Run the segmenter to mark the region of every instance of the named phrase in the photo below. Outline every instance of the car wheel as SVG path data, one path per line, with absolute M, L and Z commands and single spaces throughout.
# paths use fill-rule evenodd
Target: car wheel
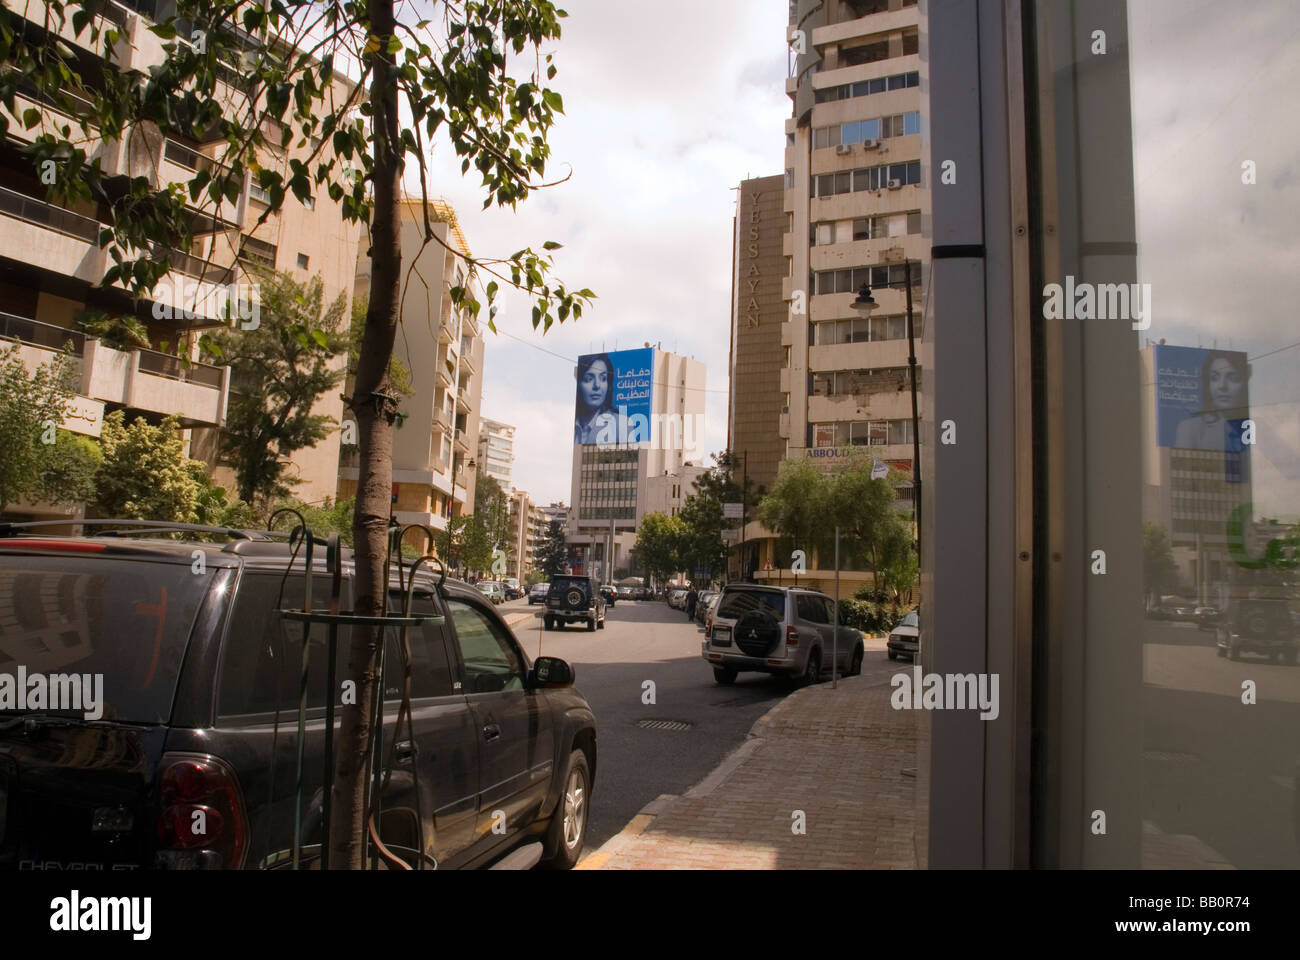
M 854 649 L 847 676 L 857 676 L 861 674 L 862 665 L 864 653 L 863 648 L 859 646 Z
M 597 626 L 597 622 L 595 618 L 593 618 L 588 620 L 587 624 L 589 632 L 594 632 Z
M 1240 659 L 1240 645 L 1234 642 L 1229 644 L 1227 654 L 1229 660 L 1236 661 Z
M 726 685 L 734 683 L 738 675 L 737 669 L 733 667 L 722 667 L 714 666 L 713 671 L 716 683 L 722 685 Z
M 887 652 L 889 660 L 894 661 L 898 660 L 898 655 L 893 651 L 891 650 Z
M 1293 649 L 1286 654 L 1285 659 L 1288 664 L 1292 665 L 1296 665 L 1300 655 L 1297 650 Z
M 1226 658 L 1226 648 L 1220 644 L 1216 643 L 1216 653 L 1219 658 Z
M 555 849 L 552 857 L 538 865 L 545 869 L 569 870 L 576 865 L 582 854 L 588 819 L 588 805 L 591 781 L 588 762 L 584 750 L 576 749 L 571 752 L 563 782 L 564 786 L 547 834 L 547 846 Z
M 605 619 L 601 618 L 597 624 L 597 628 L 603 630 L 605 627 L 606 623 Z
M 814 650 L 810 652 L 806 666 L 801 678 L 803 685 L 808 686 L 818 683 L 820 679 L 821 667 L 821 658 L 819 650 Z

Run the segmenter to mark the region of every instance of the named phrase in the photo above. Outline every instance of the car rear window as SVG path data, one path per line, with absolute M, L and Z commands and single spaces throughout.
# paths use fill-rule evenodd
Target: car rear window
M 589 585 L 589 581 L 583 578 L 562 578 L 551 582 L 549 589 L 553 592 L 562 592 L 572 587 L 577 587 L 580 589 L 587 589 Z
M 724 591 L 715 618 L 739 619 L 751 611 L 758 610 L 768 613 L 779 621 L 784 621 L 785 605 L 785 594 L 777 591 L 744 589 Z
M 101 720 L 153 723 L 166 722 L 170 717 L 177 680 L 193 625 L 214 573 L 195 574 L 190 565 L 102 557 L 0 555 L 0 673 L 17 678 L 20 666 L 26 673 L 30 691 L 33 675 L 80 675 L 102 675 Z

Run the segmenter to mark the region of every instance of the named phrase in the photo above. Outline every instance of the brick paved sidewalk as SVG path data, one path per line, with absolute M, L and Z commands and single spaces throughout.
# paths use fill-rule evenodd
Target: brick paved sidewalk
M 889 678 L 899 667 L 883 658 L 883 642 L 870 643 L 862 677 L 842 679 L 837 690 L 828 681 L 793 693 L 757 722 L 746 741 L 703 781 L 681 797 L 663 796 L 648 806 L 618 835 L 585 857 L 577 869 L 727 869 L 916 868 L 913 843 L 915 780 L 901 771 L 916 769 L 914 719 L 911 713 L 891 709 Z M 804 812 L 806 834 L 794 833 L 795 811 Z

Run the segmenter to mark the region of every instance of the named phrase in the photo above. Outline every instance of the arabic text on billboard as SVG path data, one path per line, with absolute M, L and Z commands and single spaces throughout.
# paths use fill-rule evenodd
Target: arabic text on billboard
M 653 349 L 630 350 L 580 356 L 578 362 L 575 408 L 574 444 L 587 445 L 638 442 L 650 439 L 650 429 L 653 371 Z

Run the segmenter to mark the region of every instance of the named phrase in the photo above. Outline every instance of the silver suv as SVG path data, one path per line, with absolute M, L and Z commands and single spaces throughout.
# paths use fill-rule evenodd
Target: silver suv
M 707 624 L 702 656 L 713 666 L 715 679 L 720 684 L 732 684 L 740 671 L 758 671 L 798 678 L 804 684 L 817 683 L 831 660 L 834 639 L 833 600 L 822 593 L 803 589 L 775 587 L 744 583 L 725 586 Z M 864 653 L 863 633 L 841 625 L 838 636 L 838 668 L 841 675 L 859 675 Z

